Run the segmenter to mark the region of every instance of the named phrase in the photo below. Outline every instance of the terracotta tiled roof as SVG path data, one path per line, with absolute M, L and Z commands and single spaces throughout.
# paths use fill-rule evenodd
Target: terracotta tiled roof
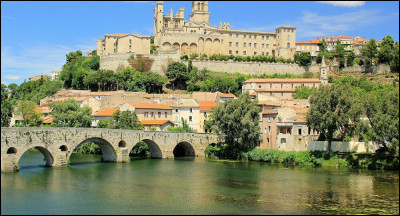
M 306 114 L 308 112 L 309 108 L 296 108 L 294 109 L 297 114 Z
M 51 115 L 43 117 L 43 124 L 51 124 L 53 121 L 53 117 Z
M 262 101 L 257 104 L 259 105 L 274 106 L 282 106 L 282 104 L 273 102 L 271 101 Z
M 52 110 L 46 107 L 39 107 L 35 108 L 36 113 L 37 112 L 44 113 L 50 113 L 51 111 Z
M 256 96 L 258 94 L 255 92 L 253 92 L 249 95 L 252 96 Z
M 78 101 L 83 101 L 87 99 L 87 97 L 61 97 L 63 98 L 58 98 L 54 100 L 54 102 L 63 101 L 67 101 L 69 99 L 75 99 L 73 100 L 80 102 Z
M 289 78 L 285 79 L 275 78 L 253 78 L 242 82 L 245 83 L 320 83 L 320 80 L 316 78 L 303 78 L 297 79 L 299 78 L 293 79 Z
M 200 103 L 200 110 L 210 110 L 214 107 L 216 107 L 216 102 L 214 101 L 202 101 L 198 102 Z
M 117 33 L 113 34 L 105 34 L 105 36 L 113 36 L 118 37 L 127 35 L 128 34 L 120 33 Z
M 264 110 L 263 109 L 262 114 L 278 114 L 278 110 Z
M 344 39 L 351 39 L 353 38 L 348 36 L 342 35 L 340 36 L 339 37 L 339 38 Z
M 321 42 L 318 40 L 311 40 L 307 42 L 302 41 L 298 42 L 295 43 L 297 44 L 317 44 Z
M 168 120 L 144 120 L 140 121 L 140 124 L 145 125 L 163 125 L 168 122 L 170 122 L 172 125 L 172 122 Z
M 199 107 L 199 103 L 198 105 L 197 102 L 193 99 L 179 99 L 177 102 L 180 107 Z
M 130 102 L 128 103 L 137 109 L 161 109 L 172 110 L 172 108 L 166 105 L 157 103 L 142 103 Z
M 220 93 L 220 97 L 222 98 L 231 97 L 229 98 L 233 98 L 236 96 L 234 94 L 230 93 Z
M 91 116 L 94 116 L 100 117 L 103 116 L 111 116 L 119 109 L 117 108 L 111 108 L 107 109 L 101 109 L 96 113 Z
M 306 116 L 303 114 L 298 114 L 289 118 L 287 118 L 295 121 L 293 122 L 300 123 L 307 123 Z
M 120 91 L 110 91 L 94 92 L 89 93 L 93 96 L 110 96 L 115 94 L 119 94 L 125 92 L 122 90 L 118 90 Z

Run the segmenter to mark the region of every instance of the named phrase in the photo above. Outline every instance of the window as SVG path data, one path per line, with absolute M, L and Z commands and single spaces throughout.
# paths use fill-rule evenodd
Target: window
M 154 112 L 151 112 L 151 117 L 154 117 Z
M 266 44 L 266 48 L 269 49 L 269 44 Z
M 232 34 L 229 34 L 229 38 L 232 38 Z
M 254 48 L 257 48 L 257 43 L 254 43 Z
M 270 88 L 272 89 L 272 84 L 270 84 Z
M 204 112 L 204 117 L 207 117 L 207 112 Z
M 243 55 L 246 55 L 246 51 L 243 51 Z
M 229 47 L 232 47 L 232 42 L 229 42 Z
M 189 109 L 191 114 L 193 112 L 193 108 L 192 108 Z
M 165 117 L 166 119 L 168 115 L 166 111 L 165 113 Z
M 264 48 L 264 44 L 262 44 L 262 48 Z
M 259 85 L 259 89 L 260 88 L 263 86 Z
M 232 50 L 229 50 L 229 54 L 232 54 Z
M 254 52 L 254 56 L 258 55 L 257 54 L 257 52 Z
M 236 38 L 240 37 L 239 36 L 239 34 L 236 34 Z
M 301 135 L 302 135 L 302 131 L 300 127 L 298 130 L 298 134 Z
M 268 122 L 271 122 L 271 116 L 268 116 Z
M 175 109 L 176 114 L 178 111 L 178 109 Z
M 246 43 L 243 43 L 243 47 L 246 47 Z
M 283 29 L 283 32 L 286 32 L 286 29 Z
M 158 118 L 161 118 L 161 112 L 158 112 Z
M 269 36 L 266 36 L 266 40 L 269 40 Z
M 251 39 L 251 35 L 249 35 L 249 39 Z
M 283 89 L 283 84 L 281 84 L 281 89 Z
M 236 47 L 240 46 L 239 45 L 239 42 L 236 42 Z
M 189 116 L 189 121 L 192 122 L 193 121 L 192 116 Z
M 268 132 L 271 132 L 271 126 L 268 126 Z
M 294 87 L 294 84 L 291 84 L 293 90 Z
M 267 138 L 267 143 L 269 143 L 269 138 Z
M 246 38 L 246 35 L 243 35 L 244 38 Z
M 266 55 L 269 56 L 269 52 L 266 52 Z
M 236 55 L 240 54 L 238 53 L 240 52 L 236 50 Z
M 286 145 L 286 138 L 281 138 L 281 142 L 282 144 L 285 143 Z
M 145 117 L 148 117 L 148 112 L 145 112 Z
M 254 35 L 254 39 L 258 38 L 257 37 L 257 35 Z
M 132 42 L 130 38 L 129 41 L 130 45 Z
M 129 45 L 129 49 L 133 48 L 131 47 L 133 46 Z
M 169 23 L 165 22 L 165 28 L 168 28 L 168 24 Z
M 251 45 L 253 44 L 249 43 L 249 47 L 251 47 Z
M 263 57 L 264 56 L 264 52 L 262 52 Z
M 290 43 L 287 43 L 287 47 L 289 50 L 290 47 Z

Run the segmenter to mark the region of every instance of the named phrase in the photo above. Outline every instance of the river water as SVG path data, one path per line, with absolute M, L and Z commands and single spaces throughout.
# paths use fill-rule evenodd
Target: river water
M 255 162 L 238 162 L 215 160 L 203 158 L 155 159 L 134 160 L 129 163 L 102 163 L 100 155 L 87 155 L 73 154 L 69 168 L 57 168 L 45 167 L 41 153 L 27 151 L 19 162 L 21 171 L 13 173 L 1 173 L 1 214 L 246 214 L 395 214 L 399 215 L 399 172 L 328 168 L 297 167 Z

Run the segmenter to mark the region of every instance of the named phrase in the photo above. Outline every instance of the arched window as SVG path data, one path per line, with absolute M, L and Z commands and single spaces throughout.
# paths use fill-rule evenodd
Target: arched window
M 204 3 L 202 3 L 201 6 L 201 10 L 204 10 Z
M 158 112 L 158 117 L 161 118 L 161 112 Z

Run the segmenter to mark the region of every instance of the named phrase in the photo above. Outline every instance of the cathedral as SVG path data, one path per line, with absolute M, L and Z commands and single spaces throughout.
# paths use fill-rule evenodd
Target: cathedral
M 164 15 L 163 1 L 157 1 L 154 11 L 154 43 L 163 51 L 168 51 L 179 50 L 181 55 L 194 53 L 211 55 L 210 54 L 238 55 L 245 56 L 262 55 L 289 58 L 293 58 L 295 51 L 296 31 L 296 27 L 284 26 L 279 27 L 273 32 L 262 32 L 239 30 L 232 30 L 229 23 L 220 23 L 218 27 L 210 25 L 210 18 L 209 5 L 208 1 L 193 1 L 189 20 L 185 21 L 184 13 L 185 9 L 181 8 L 174 14 L 172 8 L 169 15 Z
M 174 14 L 171 8 L 170 14 L 164 15 L 164 1 L 157 1 L 154 11 L 154 43 L 158 48 L 160 53 L 176 53 L 189 55 L 193 53 L 210 55 L 211 54 L 250 56 L 260 55 L 280 57 L 293 59 L 296 49 L 295 45 L 296 41 L 296 28 L 289 26 L 282 26 L 275 29 L 275 32 L 261 32 L 241 30 L 232 30 L 229 23 L 219 23 L 219 27 L 210 25 L 209 1 L 193 1 L 190 16 L 187 22 L 184 15 L 185 9 L 181 8 Z M 150 55 L 150 36 L 145 36 L 134 34 L 120 34 L 106 34 L 104 38 L 97 39 L 97 54 L 103 56 L 128 53 Z

